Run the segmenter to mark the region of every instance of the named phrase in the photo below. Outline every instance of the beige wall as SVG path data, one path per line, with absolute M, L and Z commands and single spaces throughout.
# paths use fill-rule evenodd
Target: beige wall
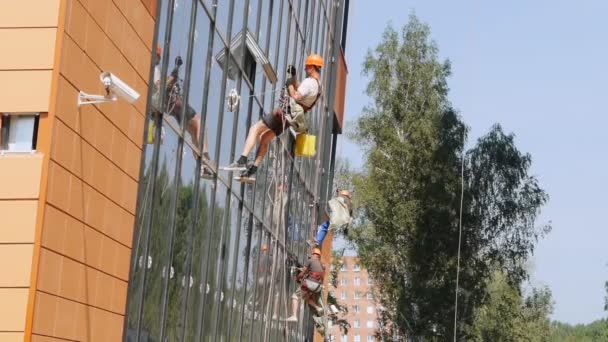
M 2 173 L 0 180 L 0 231 L 0 304 L 0 341 L 22 340 L 26 324 L 26 311 L 31 280 L 31 270 L 35 236 L 36 213 L 38 206 L 39 187 L 42 165 L 42 156 L 38 154 L 10 155 L 0 156 L 0 169 Z
M 41 182 L 44 156 L 41 152 L 34 154 L 16 154 L 0 155 L 0 169 L 2 173 L 0 180 L 0 249 L 0 331 L 0 341 L 23 341 L 27 323 L 27 308 L 32 279 L 31 272 L 34 254 Z M 0 55 L 0 113 L 39 112 L 42 120 L 46 119 L 46 114 L 49 110 L 55 47 L 59 13 L 59 0 L 22 0 L 18 1 L 0 0 L 0 44 L 5 52 Z

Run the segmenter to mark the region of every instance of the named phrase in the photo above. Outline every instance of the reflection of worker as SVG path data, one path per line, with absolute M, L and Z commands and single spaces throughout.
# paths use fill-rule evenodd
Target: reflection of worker
M 271 113 L 266 115 L 259 121 L 251 127 L 242 153 L 239 159 L 234 162 L 224 169 L 228 171 L 243 171 L 240 178 L 251 178 L 256 172 L 264 157 L 267 152 L 269 143 L 277 136 L 281 134 L 285 127 L 289 127 L 290 123 L 285 118 L 283 110 L 280 106 Z M 308 56 L 305 62 L 305 69 L 308 77 L 298 85 L 294 77 L 288 78 L 287 87 L 288 93 L 291 98 L 289 104 L 291 114 L 303 115 L 314 107 L 321 93 L 321 86 L 319 82 L 320 75 L 320 71 L 323 65 L 323 58 L 317 54 L 313 54 Z M 248 155 L 255 146 L 259 138 L 259 145 L 254 163 L 248 167 L 247 163 Z
M 182 58 L 178 56 L 175 62 L 176 66 L 171 72 L 166 81 L 166 87 L 167 113 L 176 118 L 177 122 L 181 122 L 181 118 L 183 103 L 183 97 L 181 88 L 179 84 L 179 69 L 183 63 Z M 193 145 L 198 146 L 200 134 L 200 117 L 196 115 L 195 111 L 191 106 L 187 105 L 185 111 L 185 116 L 187 120 L 186 129 L 191 137 Z M 154 74 L 154 80 L 155 92 L 152 103 L 153 107 L 157 112 L 160 105 L 160 98 L 161 74 L 159 66 L 161 58 L 161 54 L 162 50 L 159 44 L 157 47 Z M 201 177 L 206 178 L 213 178 L 213 173 L 208 166 L 203 163 L 201 170 Z M 203 144 L 203 156 L 208 162 L 210 159 L 208 152 L 207 134 L 205 134 Z
M 301 285 L 298 289 L 292 296 L 292 315 L 286 320 L 290 322 L 297 322 L 297 313 L 299 306 L 299 298 L 302 297 L 308 305 L 316 311 L 318 315 L 323 315 L 323 308 L 317 304 L 318 302 L 322 287 L 325 272 L 325 268 L 320 260 L 321 252 L 319 248 L 313 248 L 312 255 L 307 261 L 301 271 L 296 278 Z
M 319 225 L 317 233 L 313 241 L 306 241 L 313 247 L 320 247 L 328 231 L 337 227 L 344 227 L 344 233 L 347 234 L 352 215 L 351 193 L 347 190 L 342 190 L 338 192 L 338 196 L 331 200 L 329 204 L 330 208 L 330 214 L 325 216 L 325 221 L 320 225 Z

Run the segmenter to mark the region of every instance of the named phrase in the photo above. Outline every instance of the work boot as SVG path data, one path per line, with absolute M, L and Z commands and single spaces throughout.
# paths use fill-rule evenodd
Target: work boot
M 241 178 L 255 178 L 253 177 L 257 171 L 257 166 L 253 165 L 251 165 L 245 169 L 240 175 Z
M 214 178 L 214 174 L 211 170 L 210 168 L 205 165 L 202 165 L 200 175 L 201 178 L 206 179 L 212 179 Z
M 247 159 L 245 156 L 241 156 L 240 158 L 229 165 L 223 168 L 223 170 L 228 171 L 243 171 L 247 170 Z

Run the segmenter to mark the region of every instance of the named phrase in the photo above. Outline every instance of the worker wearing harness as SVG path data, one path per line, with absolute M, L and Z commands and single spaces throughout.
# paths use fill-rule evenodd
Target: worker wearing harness
M 352 220 L 352 214 L 351 193 L 347 190 L 342 190 L 338 192 L 338 196 L 332 199 L 329 203 L 329 215 L 325 214 L 325 220 L 318 228 L 318 230 L 314 240 L 308 240 L 307 242 L 311 247 L 316 248 L 320 247 L 329 230 L 337 228 L 346 234 L 348 233 L 348 228 Z
M 317 304 L 322 288 L 325 272 L 325 268 L 320 260 L 321 254 L 320 249 L 316 248 L 312 250 L 312 255 L 305 264 L 302 270 L 296 277 L 297 281 L 302 284 L 292 296 L 292 316 L 286 319 L 289 322 L 297 322 L 297 314 L 299 306 L 299 298 L 302 297 L 308 305 L 316 311 L 318 315 L 323 315 L 323 308 Z
M 227 171 L 242 171 L 241 178 L 251 178 L 256 172 L 264 157 L 268 150 L 268 145 L 275 137 L 283 133 L 284 128 L 292 126 L 295 121 L 299 118 L 303 118 L 304 114 L 312 109 L 317 102 L 321 94 L 320 71 L 323 65 L 323 58 L 317 54 L 313 54 L 308 56 L 305 62 L 305 69 L 308 77 L 298 85 L 293 76 L 288 80 L 287 89 L 290 98 L 287 106 L 281 106 L 277 108 L 271 113 L 266 115 L 250 128 L 248 136 L 242 153 L 239 159 L 223 169 Z M 252 165 L 247 165 L 247 159 L 249 154 L 255 145 L 259 138 L 259 147 L 257 151 L 255 160 Z

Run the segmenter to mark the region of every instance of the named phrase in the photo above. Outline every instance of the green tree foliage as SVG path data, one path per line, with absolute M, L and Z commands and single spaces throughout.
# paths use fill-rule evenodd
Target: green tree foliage
M 550 341 L 555 342 L 587 342 L 608 341 L 608 320 L 604 319 L 601 319 L 586 325 L 581 324 L 572 326 L 568 324 L 557 322 L 552 322 L 552 332 Z
M 407 24 L 399 32 L 389 25 L 376 49 L 369 52 L 364 64 L 364 74 L 369 77 L 367 93 L 373 102 L 364 109 L 351 136 L 366 150 L 365 170 L 352 178 L 356 193 L 357 227 L 350 237 L 356 246 L 362 262 L 376 280 L 381 304 L 385 306 L 395 330 L 387 334 L 445 340 L 453 333 L 455 276 L 457 262 L 461 159 L 467 128 L 448 100 L 447 77 L 451 74 L 449 61 L 439 62 L 437 45 L 431 40 L 429 27 L 411 15 Z M 528 174 L 532 158 L 516 149 L 513 135 L 505 134 L 497 124 L 466 153 L 462 253 L 459 300 L 459 334 L 462 339 L 471 339 L 466 335 L 473 323 L 475 309 L 484 304 L 489 280 L 495 269 L 503 269 L 507 282 L 517 290 L 527 274 L 523 264 L 533 251 L 535 241 L 549 228 L 536 229 L 535 220 L 547 197 L 535 178 Z
M 532 289 L 531 295 L 524 299 L 518 289 L 509 284 L 503 272 L 495 272 L 487 288 L 487 300 L 483 306 L 476 310 L 471 335 L 474 341 L 522 341 L 539 342 L 550 341 L 551 327 L 548 317 L 552 310 L 551 293 L 548 288 Z

